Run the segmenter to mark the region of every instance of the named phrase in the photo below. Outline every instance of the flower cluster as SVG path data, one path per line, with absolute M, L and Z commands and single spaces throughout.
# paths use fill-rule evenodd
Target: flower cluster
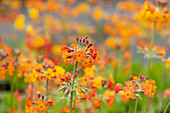
M 127 102 L 129 101 L 129 98 L 134 99 L 138 97 L 139 99 L 140 97 L 139 93 L 143 93 L 147 96 L 151 98 L 152 98 L 156 90 L 155 81 L 153 80 L 148 80 L 149 77 L 146 77 L 141 74 L 139 74 L 139 78 L 136 76 L 131 75 L 130 78 L 131 79 L 133 80 L 131 81 L 127 81 L 125 82 L 126 86 L 123 87 L 123 91 L 121 92 L 122 96 L 121 96 L 124 101 Z
M 66 46 L 66 42 L 64 42 L 62 47 L 61 48 L 62 53 L 63 55 L 64 61 L 66 65 L 72 63 L 74 64 L 75 61 L 79 62 L 78 64 L 80 67 L 81 65 L 84 70 L 86 67 L 90 67 L 91 68 L 95 62 L 96 66 L 98 63 L 99 60 L 100 62 L 100 57 L 99 52 L 92 43 L 89 43 L 89 40 L 86 39 L 89 37 L 81 38 L 77 37 L 76 39 L 77 41 L 77 45 L 72 44 L 70 47 L 68 47 Z
M 44 113 L 44 111 L 48 111 L 48 106 L 51 106 L 56 107 L 56 105 L 54 103 L 52 95 L 49 100 L 48 98 L 48 101 L 45 100 L 43 95 L 41 98 L 39 94 L 38 96 L 38 100 L 34 101 L 29 98 L 24 102 L 26 102 L 25 107 L 25 112 L 28 113 L 34 113 L 38 112 L 39 113 Z
M 32 83 L 43 80 L 51 80 L 53 78 L 55 79 L 57 83 L 58 83 L 58 82 L 63 75 L 64 75 L 65 71 L 62 67 L 58 66 L 44 65 L 40 64 L 39 63 L 37 67 L 35 67 L 35 68 L 32 72 L 24 74 L 25 80 L 25 82 Z
M 153 0 L 153 2 L 154 2 L 156 6 L 152 5 L 151 2 L 148 1 L 147 0 L 143 6 L 142 10 L 141 11 L 141 15 L 145 21 L 159 23 L 163 23 L 163 24 L 168 22 L 170 19 L 170 10 L 164 7 L 168 4 L 168 1 L 157 0 Z

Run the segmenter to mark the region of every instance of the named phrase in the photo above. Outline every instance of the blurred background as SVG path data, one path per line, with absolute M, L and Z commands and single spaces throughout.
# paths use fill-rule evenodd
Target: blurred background
M 69 46 L 73 41 L 74 43 L 77 36 L 81 37 L 88 36 L 90 41 L 94 43 L 100 52 L 106 69 L 106 70 L 100 72 L 108 78 L 108 74 L 112 72 L 118 76 L 114 81 L 124 84 L 124 81 L 128 80 L 131 74 L 138 76 L 138 73 L 147 74 L 146 67 L 147 69 L 147 58 L 143 57 L 148 53 L 140 54 L 138 47 L 144 47 L 145 45 L 149 45 L 150 39 L 152 33 L 153 25 L 143 20 L 140 13 L 145 0 L 0 0 L 0 38 L 1 42 L 6 43 L 9 47 L 22 49 L 26 57 L 33 59 L 36 58 L 37 54 L 45 54 L 46 57 L 51 59 L 56 64 L 60 64 L 64 67 L 63 60 L 62 62 L 60 47 L 65 40 Z M 170 87 L 169 83 L 170 79 L 170 70 L 165 68 L 164 62 L 159 59 L 153 59 L 153 63 L 150 74 L 151 78 L 156 81 L 157 91 L 153 100 L 149 100 L 151 108 L 148 112 L 151 113 L 161 113 L 165 107 L 169 99 L 164 95 L 164 91 Z M 170 55 L 170 23 L 164 24 L 156 24 L 156 33 L 154 46 L 162 50 L 165 50 L 165 59 Z M 7 98 L 9 87 L 9 79 L 5 81 L 0 81 L 1 88 L 0 95 L 0 108 L 4 107 L 5 109 L 0 109 L 0 113 L 5 113 L 7 108 L 4 106 L 9 103 L 1 103 Z M 126 113 L 128 108 L 128 104 L 124 103 L 118 98 L 111 109 L 104 105 L 103 111 L 111 113 L 113 109 L 117 109 L 116 113 L 122 112 Z M 28 85 L 19 86 L 24 84 L 23 79 L 21 79 L 19 84 L 16 89 L 23 93 L 24 89 Z M 71 66 L 65 69 L 69 71 L 73 68 Z M 142 101 L 138 105 L 142 106 Z M 107 63 L 111 63 L 111 65 L 106 65 Z M 166 8 L 170 8 L 170 4 Z M 145 108 L 141 107 L 141 111 Z

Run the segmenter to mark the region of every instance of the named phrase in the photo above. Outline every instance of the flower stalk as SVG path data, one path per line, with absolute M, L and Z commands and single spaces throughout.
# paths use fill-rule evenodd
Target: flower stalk
M 154 22 L 153 25 L 153 29 L 151 38 L 150 47 L 148 61 L 148 71 L 147 69 L 148 72 L 148 76 L 150 73 L 150 67 L 151 63 L 152 51 L 154 40 L 156 28 L 156 22 Z
M 137 113 L 138 99 L 139 98 L 136 98 L 135 102 L 134 113 Z
M 72 106 L 74 94 L 74 87 L 75 75 L 78 63 L 78 61 L 76 61 L 76 63 L 74 67 L 73 74 L 73 76 L 71 84 L 71 90 L 70 95 L 71 93 L 70 98 L 70 107 L 69 105 L 70 109 L 70 113 L 72 113 Z

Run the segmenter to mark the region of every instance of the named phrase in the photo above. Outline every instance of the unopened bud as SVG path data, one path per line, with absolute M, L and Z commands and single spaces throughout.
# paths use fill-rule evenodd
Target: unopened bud
M 133 79 L 133 75 L 130 75 L 130 79 L 134 80 Z
M 79 37 L 77 37 L 76 40 L 79 41 Z
M 139 77 L 142 78 L 142 74 L 139 74 Z
M 87 48 L 90 48 L 92 45 L 92 43 L 90 43 Z
M 88 39 L 88 36 L 85 36 L 85 39 Z

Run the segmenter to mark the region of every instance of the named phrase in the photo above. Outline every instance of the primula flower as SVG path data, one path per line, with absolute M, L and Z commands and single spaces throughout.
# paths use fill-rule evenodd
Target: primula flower
M 104 99 L 106 99 L 106 103 L 107 103 L 109 107 L 112 107 L 113 102 L 114 104 L 115 92 L 114 91 L 106 90 L 103 96 Z
M 150 22 L 163 23 L 167 23 L 169 21 L 170 17 L 170 10 L 165 8 L 166 5 L 165 5 L 162 7 L 160 7 L 161 2 L 160 4 L 158 1 L 158 5 L 159 6 L 155 6 L 150 3 L 152 2 L 146 1 L 143 6 L 143 7 L 141 11 L 141 15 L 145 21 Z M 157 5 L 157 3 L 155 4 Z
M 99 78 L 95 78 L 93 82 L 93 87 L 95 87 L 101 89 L 102 87 L 102 81 L 105 79 L 102 77 L 97 77 Z
M 55 76 L 55 72 L 54 74 L 53 69 L 49 68 L 48 68 L 46 72 L 44 74 L 45 78 L 49 80 L 51 80 L 51 78 Z
M 7 76 L 7 69 L 4 68 L 6 67 L 0 67 L 0 80 L 5 80 L 5 79 Z
M 54 106 L 55 108 L 56 106 L 53 100 L 53 97 L 51 96 L 47 103 L 50 105 Z
M 41 100 L 37 100 L 36 103 L 37 105 L 34 106 L 34 111 L 38 111 L 38 113 L 45 113 L 43 112 L 48 110 L 48 108 L 46 105 L 47 105 L 47 102 L 44 100 L 42 103 Z
M 33 101 L 29 98 L 25 101 L 26 103 L 26 107 L 32 107 L 33 103 Z
M 155 81 L 153 80 L 146 80 L 145 82 L 141 84 L 141 85 L 143 89 L 144 94 L 147 96 L 152 98 L 156 90 Z
M 134 88 L 129 88 L 126 86 L 123 87 L 123 92 L 124 92 L 122 96 L 122 98 L 125 102 L 129 102 L 129 98 L 134 99 L 137 97 L 135 96 L 137 95 L 133 94 L 135 90 Z
M 93 105 L 95 108 L 96 109 L 100 109 L 102 105 L 101 104 L 101 98 L 97 97 L 98 98 L 93 98 Z
M 91 68 L 95 62 L 96 65 L 98 65 L 98 61 L 100 61 L 100 58 L 99 53 L 95 48 L 91 42 L 89 45 L 89 41 L 86 39 L 89 37 L 81 38 L 78 37 L 76 38 L 77 42 L 77 46 L 76 46 L 73 44 L 69 47 L 66 46 L 66 42 L 64 42 L 62 47 L 61 48 L 62 53 L 63 55 L 64 61 L 66 65 L 71 63 L 74 64 L 74 60 L 75 61 L 79 62 L 78 66 L 82 66 L 83 70 L 84 69 L 87 67 Z
M 68 113 L 70 112 L 69 106 L 65 106 L 65 107 L 61 109 L 61 112 Z M 74 112 L 74 110 L 71 111 Z

